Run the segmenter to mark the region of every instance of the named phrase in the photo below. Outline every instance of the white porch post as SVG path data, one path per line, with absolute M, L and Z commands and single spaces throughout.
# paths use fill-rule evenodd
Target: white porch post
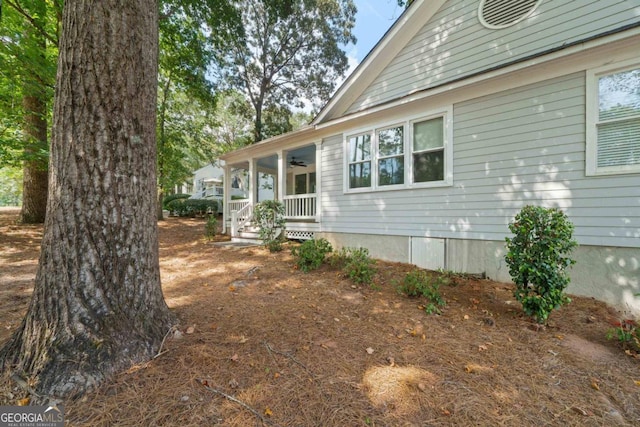
M 257 162 L 255 158 L 251 158 L 249 161 L 249 175 L 248 179 L 249 183 L 249 201 L 250 205 L 254 206 L 258 198 L 258 187 Z
M 322 175 L 321 177 L 322 169 L 322 141 L 315 142 L 316 150 L 315 154 L 316 168 L 316 208 L 315 221 L 321 224 L 321 190 Z M 323 228 L 320 226 L 320 230 Z
M 278 158 L 277 175 L 277 198 L 280 202 L 284 203 L 284 198 L 286 195 L 286 156 L 287 152 L 281 150 L 277 154 Z
M 226 163 L 223 167 L 224 172 L 223 185 L 223 199 L 222 197 L 223 205 L 222 209 L 223 217 L 222 230 L 222 234 L 226 234 L 226 228 L 227 220 L 230 216 L 229 203 L 231 199 L 231 184 L 230 167 Z

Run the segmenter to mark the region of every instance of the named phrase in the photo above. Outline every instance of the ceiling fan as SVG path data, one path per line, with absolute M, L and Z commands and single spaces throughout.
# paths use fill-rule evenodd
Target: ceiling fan
M 295 157 L 292 157 L 291 161 L 289 163 L 291 167 L 297 166 L 302 167 L 307 167 L 307 165 L 302 161 L 298 160 L 297 161 Z

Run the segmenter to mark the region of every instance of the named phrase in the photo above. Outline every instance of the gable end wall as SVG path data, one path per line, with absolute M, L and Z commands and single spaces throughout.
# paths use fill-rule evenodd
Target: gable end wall
M 630 25 L 640 23 L 640 0 L 619 1 L 607 0 L 544 0 L 531 16 L 514 26 L 498 30 L 487 29 L 479 23 L 477 16 L 479 0 L 450 0 L 441 8 L 413 39 L 380 74 L 363 94 L 349 107 L 346 113 L 359 111 L 426 89 L 533 56 Z

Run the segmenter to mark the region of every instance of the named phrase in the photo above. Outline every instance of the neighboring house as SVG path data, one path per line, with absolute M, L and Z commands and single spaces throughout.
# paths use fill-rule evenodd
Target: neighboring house
M 193 172 L 193 193 L 191 198 L 204 199 L 210 199 L 223 200 L 223 190 L 224 168 L 216 164 L 209 164 Z M 244 192 L 242 196 L 247 196 Z
M 325 237 L 336 246 L 366 246 L 375 258 L 412 263 L 426 268 L 485 274 L 496 280 L 511 280 L 504 260 L 507 225 L 523 206 L 529 204 L 561 208 L 575 225 L 574 236 L 579 243 L 569 292 L 598 298 L 637 315 L 640 310 L 640 230 L 640 0 L 615 1 L 527 0 L 415 0 L 308 127 L 224 155 L 227 165 L 247 170 L 251 182 L 262 172 L 275 176 L 275 197 L 285 203 L 290 238 Z M 250 185 L 248 198 L 226 207 L 227 220 L 235 210 L 232 232 L 238 236 L 259 196 Z
M 193 192 L 190 198 L 203 199 L 214 199 L 223 202 L 224 198 L 224 181 L 225 173 L 223 161 L 218 161 L 213 164 L 209 164 L 193 172 Z M 229 190 L 230 198 L 237 200 L 248 199 L 248 174 L 244 169 L 230 168 L 229 175 L 230 186 Z M 273 199 L 273 193 L 271 184 L 268 177 L 262 177 L 260 181 L 260 186 L 259 193 L 261 200 L 268 199 Z M 222 203 L 219 207 L 219 211 L 222 212 Z

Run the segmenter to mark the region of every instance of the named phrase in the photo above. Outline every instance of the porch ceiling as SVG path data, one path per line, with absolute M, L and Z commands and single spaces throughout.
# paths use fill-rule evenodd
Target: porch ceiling
M 287 166 L 291 161 L 294 156 L 297 162 L 302 162 L 307 165 L 315 164 L 315 153 L 316 149 L 315 145 L 311 145 L 302 147 L 291 150 L 286 153 L 286 160 Z M 277 169 L 277 155 L 259 158 L 257 163 L 260 168 L 271 169 Z

